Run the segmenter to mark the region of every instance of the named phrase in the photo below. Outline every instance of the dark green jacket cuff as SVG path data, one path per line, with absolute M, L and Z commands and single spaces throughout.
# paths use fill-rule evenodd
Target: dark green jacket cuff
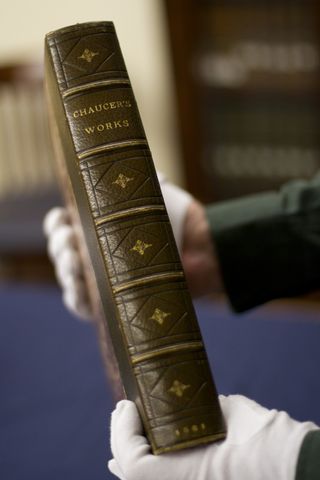
M 295 480 L 320 480 L 320 431 L 316 430 L 308 433 L 305 438 L 301 447 L 296 471 L 296 475 Z
M 279 193 L 265 193 L 208 206 L 206 210 L 212 236 L 216 249 L 227 294 L 234 309 L 240 312 L 277 298 L 294 296 L 312 291 L 320 286 L 320 178 L 316 177 L 312 182 L 295 182 L 287 184 Z

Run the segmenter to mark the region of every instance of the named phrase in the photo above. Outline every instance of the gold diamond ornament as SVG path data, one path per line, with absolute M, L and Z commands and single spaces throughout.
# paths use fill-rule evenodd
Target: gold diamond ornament
M 156 308 L 153 313 L 150 319 L 154 320 L 160 324 L 161 325 L 162 325 L 166 317 L 170 316 L 171 314 L 172 313 L 162 311 L 161 309 L 157 308 Z
M 123 189 L 127 188 L 126 187 L 129 182 L 134 180 L 134 178 L 132 177 L 128 177 L 125 175 L 121 173 L 120 173 L 115 181 L 112 182 L 112 184 L 116 184 L 117 185 Z
M 82 59 L 88 62 L 89 63 L 91 63 L 92 59 L 96 56 L 99 55 L 99 52 L 94 52 L 86 48 L 81 55 L 77 58 Z
M 172 385 L 169 390 L 170 392 L 174 394 L 178 397 L 182 397 L 186 389 L 190 388 L 190 385 L 183 384 L 183 383 L 178 380 L 174 380 L 173 384 Z
M 139 239 L 138 239 L 135 244 L 130 250 L 133 251 L 135 251 L 142 256 L 143 256 L 146 250 L 147 249 L 153 246 L 150 244 L 146 243 Z

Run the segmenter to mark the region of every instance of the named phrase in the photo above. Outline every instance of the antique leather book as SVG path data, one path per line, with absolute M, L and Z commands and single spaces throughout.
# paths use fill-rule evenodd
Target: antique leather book
M 91 266 L 102 306 L 104 327 L 111 339 L 126 397 L 136 402 L 148 438 L 155 454 L 201 444 L 224 438 L 225 426 L 202 339 L 148 145 L 113 24 L 109 22 L 94 22 L 70 26 L 50 33 L 46 36 L 45 55 L 46 88 L 51 128 L 60 171 L 64 171 L 64 188 L 68 188 L 68 196 L 76 205 L 82 228 L 82 239 L 89 253 Z

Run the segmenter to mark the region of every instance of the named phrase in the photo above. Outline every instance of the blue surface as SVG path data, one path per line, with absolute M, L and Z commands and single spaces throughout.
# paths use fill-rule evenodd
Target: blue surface
M 202 332 L 208 351 L 218 390 L 223 394 L 240 393 L 249 397 L 270 408 L 284 409 L 298 420 L 312 420 L 320 424 L 320 380 L 319 376 L 320 358 L 320 309 L 312 308 L 302 304 L 278 305 L 260 308 L 242 315 L 232 315 L 225 306 L 201 303 L 198 309 Z
M 106 386 L 94 330 L 91 326 L 75 320 L 67 313 L 62 305 L 60 292 L 53 288 L 7 288 L 0 289 L 1 321 L 0 346 L 0 480 L 95 480 L 113 478 L 107 471 L 106 462 L 109 455 L 107 450 L 108 414 L 112 409 L 112 401 Z
M 61 303 L 61 295 L 57 289 L 21 286 L 0 286 L 1 317 L 0 340 L 0 480 L 107 480 L 113 478 L 105 466 L 110 454 L 108 448 L 108 418 L 112 408 L 112 399 L 106 385 L 95 334 L 93 327 L 76 320 L 68 314 Z M 257 400 L 267 406 L 286 409 L 298 419 L 312 419 L 320 424 L 320 384 L 318 373 L 320 362 L 320 315 L 314 310 L 298 307 L 258 309 L 246 315 L 234 316 L 222 305 L 202 302 L 197 305 L 200 323 L 219 391 L 223 393 L 241 393 Z

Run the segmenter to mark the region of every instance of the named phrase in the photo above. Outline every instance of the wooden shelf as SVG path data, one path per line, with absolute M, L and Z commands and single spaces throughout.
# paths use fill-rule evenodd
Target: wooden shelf
M 317 124 L 320 128 L 320 4 L 314 1 L 300 2 L 268 2 L 221 0 L 217 1 L 177 0 L 165 0 L 166 5 L 175 77 L 182 147 L 188 188 L 196 197 L 205 202 L 210 202 L 278 187 L 293 176 L 250 177 L 244 173 L 238 178 L 217 175 L 218 169 L 207 163 L 208 151 L 216 146 L 223 145 L 226 137 L 230 145 L 265 145 L 271 152 L 280 145 L 317 152 L 319 145 Z M 223 112 L 236 116 L 239 127 L 238 131 L 224 123 L 217 123 L 219 114 L 223 117 Z M 258 129 L 251 128 L 247 116 L 258 111 L 255 122 L 265 118 Z M 275 62 L 259 62 L 259 52 L 267 51 L 269 57 L 277 53 Z M 289 121 L 289 115 L 293 116 L 295 123 L 302 123 L 291 127 L 278 123 Z M 254 59 L 249 56 L 251 46 L 256 48 Z M 314 174 L 320 166 L 320 162 L 314 161 Z M 292 54 L 290 62 L 286 62 L 286 52 Z M 300 130 L 305 133 L 302 141 L 297 134 Z M 255 129 L 259 134 L 259 142 L 254 136 Z M 303 52 L 310 56 L 303 59 Z M 279 64 L 282 57 L 284 64 Z M 304 170 L 297 168 L 297 173 Z

